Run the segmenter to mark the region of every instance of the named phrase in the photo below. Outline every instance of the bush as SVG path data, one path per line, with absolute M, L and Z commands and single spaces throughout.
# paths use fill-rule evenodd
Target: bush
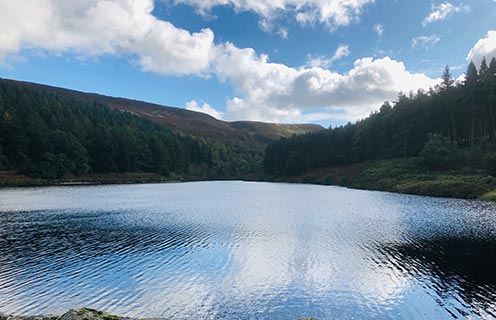
M 457 163 L 457 152 L 456 147 L 453 148 L 450 144 L 447 138 L 444 137 L 439 134 L 430 134 L 429 139 L 424 146 L 420 153 L 420 157 L 423 164 L 429 168 L 433 169 L 437 169 L 451 167 Z
M 484 157 L 484 161 L 485 167 L 487 173 L 492 176 L 496 176 L 496 153 L 489 153 Z

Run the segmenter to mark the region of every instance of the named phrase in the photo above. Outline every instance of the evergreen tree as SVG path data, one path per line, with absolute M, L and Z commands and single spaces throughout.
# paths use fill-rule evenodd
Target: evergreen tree
M 457 138 L 456 131 L 455 116 L 455 112 L 453 104 L 451 100 L 451 90 L 455 81 L 453 79 L 448 65 L 447 64 L 443 72 L 442 78 L 443 80 L 441 86 L 442 90 L 447 96 L 444 98 L 446 106 L 447 104 L 449 109 L 451 127 L 449 137 L 450 135 L 450 144 L 453 146 Z
M 489 69 L 486 58 L 484 57 L 483 56 L 479 70 L 479 78 L 481 82 L 485 82 L 488 81 L 489 77 Z
M 378 112 L 374 112 L 367 118 L 352 124 L 330 128 L 323 132 L 314 133 L 282 139 L 269 145 L 266 150 L 264 166 L 266 172 L 270 174 L 283 174 L 287 168 L 300 168 L 298 164 L 303 164 L 304 169 L 346 165 L 352 163 L 378 159 L 404 157 L 422 157 L 425 165 L 433 168 L 437 166 L 471 165 L 476 165 L 483 169 L 484 158 L 496 158 L 491 150 L 496 150 L 493 103 L 496 96 L 496 59 L 492 59 L 486 69 L 483 62 L 479 72 L 472 62 L 468 65 L 464 83 L 460 85 L 455 84 L 447 66 L 443 72 L 443 82 L 436 90 L 431 88 L 428 92 L 419 91 L 408 95 L 400 93 L 393 107 L 385 103 Z M 457 149 L 471 159 L 459 160 Z
M 454 79 L 453 79 L 448 65 L 447 64 L 443 72 L 442 79 L 442 87 L 444 90 L 448 90 L 451 89 L 454 83 Z
M 466 72 L 464 85 L 468 92 L 469 99 L 470 117 L 471 120 L 470 125 L 470 139 L 471 151 L 474 151 L 475 127 L 475 106 L 477 94 L 476 94 L 478 87 L 479 79 L 479 75 L 475 65 L 472 60 L 468 67 Z
M 154 172 L 169 175 L 172 171 L 180 175 L 186 175 L 188 168 L 200 167 L 208 171 L 213 165 L 211 147 L 190 137 L 184 137 L 173 133 L 163 126 L 157 125 L 146 119 L 127 113 L 112 110 L 103 104 L 83 101 L 18 86 L 14 83 L 0 79 L 0 169 L 11 168 L 34 177 L 53 179 L 60 179 L 67 175 L 80 175 L 90 172 Z M 180 150 L 175 152 L 169 150 Z

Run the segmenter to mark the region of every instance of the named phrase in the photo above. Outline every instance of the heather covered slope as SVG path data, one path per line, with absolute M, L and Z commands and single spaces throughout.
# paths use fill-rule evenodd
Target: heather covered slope
M 275 140 L 281 137 L 286 137 L 296 134 L 321 131 L 325 128 L 316 124 L 281 124 L 260 122 L 242 121 L 230 122 L 219 120 L 207 114 L 174 107 L 160 105 L 141 101 L 122 98 L 111 97 L 92 93 L 88 93 L 34 83 L 3 79 L 3 82 L 10 83 L 20 88 L 27 88 L 60 95 L 90 102 L 98 102 L 108 105 L 110 108 L 128 112 L 145 117 L 156 123 L 165 125 L 173 130 L 183 133 L 195 135 L 204 138 L 220 139 L 223 142 L 235 140 L 239 138 L 255 137 L 262 141 Z

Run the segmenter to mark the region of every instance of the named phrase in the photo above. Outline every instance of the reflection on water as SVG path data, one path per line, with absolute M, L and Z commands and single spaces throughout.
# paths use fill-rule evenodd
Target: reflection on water
M 318 186 L 235 182 L 206 182 L 181 184 L 52 188 L 5 189 L 0 191 L 0 312 L 19 314 L 60 313 L 72 308 L 90 307 L 133 317 L 172 317 L 178 319 L 292 319 L 311 316 L 323 319 L 365 318 L 370 319 L 449 319 L 454 317 L 490 319 L 496 316 L 496 275 L 492 264 L 496 261 L 496 206 L 476 201 L 438 199 Z
M 441 303 L 454 317 L 467 317 L 474 314 L 482 318 L 492 319 L 496 317 L 496 279 L 494 262 L 496 261 L 496 239 L 463 238 L 446 236 L 424 240 L 418 240 L 414 243 L 379 248 L 392 260 L 396 260 L 400 262 L 395 268 L 403 269 L 413 277 L 420 278 L 429 283 L 429 289 L 435 290 L 436 295 L 444 299 Z M 454 300 L 449 304 L 445 304 L 446 300 Z

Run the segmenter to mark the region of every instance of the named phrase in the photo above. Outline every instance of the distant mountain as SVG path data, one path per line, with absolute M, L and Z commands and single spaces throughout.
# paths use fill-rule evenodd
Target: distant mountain
M 232 142 L 239 139 L 254 138 L 262 143 L 266 143 L 295 134 L 300 134 L 325 130 L 322 126 L 315 124 L 281 124 L 261 122 L 245 121 L 226 122 L 215 118 L 207 114 L 174 107 L 166 106 L 130 99 L 113 97 L 92 93 L 88 93 L 29 82 L 10 80 L 2 80 L 20 87 L 24 87 L 49 93 L 54 93 L 72 98 L 89 102 L 97 102 L 107 104 L 110 108 L 131 113 L 145 117 L 156 123 L 165 125 L 174 131 L 186 134 L 190 134 L 210 140 L 218 140 L 224 143 Z

